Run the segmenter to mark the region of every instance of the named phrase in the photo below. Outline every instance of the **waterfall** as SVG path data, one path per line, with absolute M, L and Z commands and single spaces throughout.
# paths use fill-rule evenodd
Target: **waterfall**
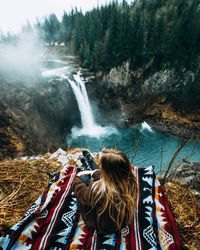
M 104 127 L 97 125 L 93 116 L 91 107 L 86 89 L 84 81 L 82 80 L 80 74 L 80 70 L 78 73 L 73 75 L 74 81 L 68 78 L 68 82 L 69 82 L 71 86 L 77 101 L 77 102 L 81 117 L 82 128 L 73 127 L 72 130 L 72 137 L 77 137 L 82 135 L 86 135 L 92 137 L 100 137 L 106 134 L 116 133 L 118 131 L 112 127 Z
M 144 132 L 146 130 L 149 132 L 153 133 L 154 132 L 150 125 L 146 122 L 144 122 L 146 121 L 142 122 L 140 130 L 140 132 Z
M 51 62 L 57 65 L 62 65 L 62 67 L 45 68 L 41 69 L 42 77 L 50 78 L 49 83 L 53 79 L 63 81 L 67 80 L 69 83 L 74 93 L 78 106 L 80 113 L 81 118 L 81 122 L 82 128 L 73 127 L 71 136 L 74 138 L 84 135 L 91 137 L 98 138 L 106 135 L 106 136 L 111 134 L 118 133 L 114 127 L 103 127 L 97 124 L 96 123 L 92 113 L 92 111 L 87 92 L 84 81 L 81 77 L 81 73 L 80 71 L 76 74 L 74 74 L 72 79 L 69 79 L 69 75 L 75 70 L 68 62 L 70 60 L 66 61 L 56 59 L 49 59 L 44 62 Z
M 75 80 L 76 81 L 73 81 L 69 79 L 68 80 L 72 88 L 76 98 L 81 117 L 82 127 L 86 129 L 91 129 L 96 126 L 92 113 L 91 108 L 88 97 L 85 85 L 81 78 L 80 77 L 80 72 L 77 73 L 79 74 L 73 76 Z

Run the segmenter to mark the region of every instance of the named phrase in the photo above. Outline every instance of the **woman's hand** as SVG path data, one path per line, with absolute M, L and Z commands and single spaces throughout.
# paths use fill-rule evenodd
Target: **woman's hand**
M 80 176 L 85 175 L 90 175 L 94 172 L 93 171 L 87 170 L 85 171 L 81 171 L 76 175 L 80 177 Z

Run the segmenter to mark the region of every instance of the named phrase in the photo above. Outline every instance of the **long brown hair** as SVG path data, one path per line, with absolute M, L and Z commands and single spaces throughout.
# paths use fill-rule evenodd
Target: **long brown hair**
M 94 182 L 90 193 L 93 205 L 97 207 L 97 222 L 99 222 L 101 217 L 105 211 L 109 211 L 109 216 L 115 224 L 116 229 L 120 230 L 125 222 L 126 226 L 133 221 L 134 214 L 134 210 L 136 202 L 137 191 L 136 184 L 136 179 L 133 173 L 131 165 L 125 153 L 118 149 L 110 149 L 106 148 L 102 150 L 100 158 L 100 168 L 102 172 L 102 176 L 99 180 Z

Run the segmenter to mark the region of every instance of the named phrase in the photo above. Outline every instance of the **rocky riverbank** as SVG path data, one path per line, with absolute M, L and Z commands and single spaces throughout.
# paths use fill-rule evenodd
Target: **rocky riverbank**
M 101 72 L 97 72 L 93 81 L 90 80 L 87 86 L 89 90 L 89 95 L 97 104 L 103 117 L 101 122 L 106 121 L 115 124 L 120 127 L 134 127 L 144 121 L 146 121 L 155 128 L 161 131 L 185 138 L 192 138 L 199 142 L 200 140 L 200 107 L 197 100 L 185 100 L 184 98 L 183 89 L 195 87 L 200 89 L 199 70 L 193 72 L 182 69 L 181 72 L 174 69 L 162 70 L 154 73 L 155 70 L 151 69 L 151 65 L 147 65 L 145 69 L 135 72 L 131 71 L 129 62 L 125 62 L 121 67 L 114 68 L 107 74 Z

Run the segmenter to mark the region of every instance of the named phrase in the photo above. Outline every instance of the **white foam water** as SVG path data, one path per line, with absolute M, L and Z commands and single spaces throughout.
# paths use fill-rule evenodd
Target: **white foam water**
M 100 138 L 106 136 L 108 136 L 112 134 L 117 134 L 118 132 L 116 128 L 110 126 L 106 127 L 104 127 L 96 125 L 97 126 L 91 127 L 93 128 L 89 130 L 85 128 L 81 128 L 73 127 L 71 133 L 72 131 L 72 137 L 75 138 L 82 136 L 86 136 L 96 138 Z
M 80 136 L 87 136 L 92 137 L 99 138 L 103 136 L 108 135 L 115 133 L 117 133 L 117 130 L 113 127 L 104 127 L 97 125 L 95 121 L 93 116 L 91 107 L 86 89 L 85 84 L 80 75 L 80 70 L 78 73 L 73 75 L 74 81 L 69 79 L 68 80 L 71 86 L 76 98 L 78 104 L 79 112 L 80 110 L 82 128 L 73 127 L 72 130 L 72 138 L 76 138 Z
M 58 68 L 50 70 L 45 70 L 42 72 L 42 76 L 45 77 L 55 77 L 55 76 L 60 78 L 61 79 L 68 79 L 67 75 L 66 75 L 68 67 L 69 66 L 65 66 L 65 67 Z
M 81 123 L 82 127 L 81 128 L 75 127 L 72 128 L 72 135 L 71 133 L 72 138 L 76 138 L 80 136 L 86 136 L 95 138 L 99 138 L 108 135 L 117 133 L 117 130 L 113 127 L 103 127 L 97 124 L 95 121 L 92 111 L 90 103 L 84 81 L 81 77 L 81 73 L 79 70 L 78 73 L 73 75 L 73 80 L 69 79 L 68 74 L 69 76 L 69 67 L 71 66 L 64 66 L 62 67 L 50 69 L 41 69 L 42 73 L 42 76 L 48 78 L 57 78 L 60 80 L 68 80 L 69 84 L 70 84 L 76 98 L 81 118 Z M 62 64 L 67 64 L 67 62 L 65 61 L 60 60 L 56 59 L 47 59 L 49 60 L 45 60 L 45 62 L 50 62 Z
M 154 132 L 150 125 L 146 122 L 144 122 L 146 121 L 142 122 L 140 130 L 140 132 L 144 132 L 146 130 L 152 133 Z

